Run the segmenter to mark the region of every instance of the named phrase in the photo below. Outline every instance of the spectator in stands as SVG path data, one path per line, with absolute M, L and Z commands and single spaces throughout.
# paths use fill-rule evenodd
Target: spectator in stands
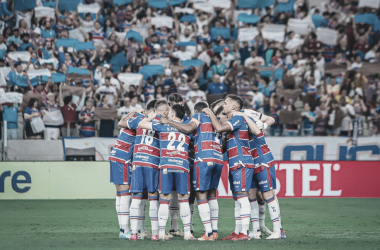
M 225 68 L 229 68 L 230 66 L 231 61 L 235 60 L 234 59 L 234 56 L 228 52 L 230 52 L 230 49 L 228 47 L 224 47 L 223 49 L 223 53 L 221 54 L 220 55 L 222 59 L 221 63 L 227 67 Z
M 59 112 L 58 116 L 62 116 L 61 111 L 59 105 L 55 100 L 55 95 L 51 92 L 47 94 L 47 101 L 44 103 L 42 103 L 41 112 L 43 116 L 49 116 L 53 115 L 49 112 Z M 45 126 L 44 137 L 45 140 L 51 140 L 49 139 L 57 140 L 60 134 L 59 126 L 62 124 L 52 124 L 52 122 L 48 122 L 50 124 L 44 123 Z M 48 120 L 51 120 L 57 116 L 55 116 Z
M 199 91 L 199 87 L 198 83 L 194 83 L 190 86 L 192 87 L 191 91 L 189 91 L 186 95 L 186 100 L 189 101 L 190 99 L 195 97 L 195 104 L 200 101 L 207 101 L 206 95 L 204 91 L 200 90 Z
M 8 37 L 7 40 L 7 45 L 10 45 L 12 43 L 16 44 L 18 47 L 22 42 L 22 41 L 20 37 L 20 33 L 18 28 L 14 28 L 12 34 L 12 36 Z
M 302 127 L 302 131 L 305 136 L 310 136 L 314 135 L 314 124 L 316 121 L 316 116 L 314 112 L 312 111 L 311 110 L 310 105 L 307 103 L 305 103 L 304 106 L 304 110 L 302 113 L 303 118 Z
M 84 110 L 80 113 L 79 118 L 78 118 L 81 123 L 80 133 L 80 137 L 93 137 L 95 136 L 95 132 L 94 109 L 93 105 L 91 101 L 87 101 L 86 104 L 85 110 Z
M 34 133 L 31 124 L 31 122 L 34 117 L 41 117 L 41 115 L 40 110 L 36 107 L 38 107 L 38 103 L 37 99 L 33 98 L 30 98 L 28 105 L 24 112 L 25 125 L 26 137 L 29 139 L 41 139 L 42 133 L 43 132 L 38 133 Z
M 327 101 L 322 101 L 318 107 L 317 107 L 315 112 L 316 116 L 316 119 L 314 127 L 314 135 L 318 136 L 322 136 L 326 135 L 326 130 L 328 122 L 329 117 L 328 114 L 328 110 L 326 109 L 326 105 Z
M 116 88 L 111 86 L 111 78 L 109 77 L 105 77 L 105 84 L 104 86 L 100 86 L 96 91 L 96 94 L 100 94 L 100 99 L 104 100 L 104 96 L 108 96 L 107 100 L 109 101 L 108 105 L 113 106 L 117 103 L 118 99 L 117 91 Z M 94 98 L 97 102 L 99 100 L 97 96 L 95 94 Z
M 308 38 L 308 40 L 305 44 L 305 52 L 309 55 L 316 55 L 319 53 L 323 52 L 323 46 L 321 42 L 317 40 L 317 37 L 315 33 L 313 32 L 311 32 Z
M 131 97 L 130 96 L 131 102 L 130 107 L 130 111 L 128 112 L 132 112 L 134 110 L 143 109 L 141 105 L 138 102 L 138 97 L 139 96 L 135 95 Z
M 345 116 L 342 121 L 342 125 L 341 129 L 340 136 L 348 136 L 352 135 L 352 119 L 355 118 L 355 111 L 352 105 L 347 103 L 345 98 L 344 96 L 340 96 L 339 102 L 341 110 L 342 110 Z
M 16 139 L 20 139 L 20 135 L 18 125 L 18 114 L 19 108 L 18 106 L 13 104 L 14 103 L 3 103 L 1 104 L 0 105 L 0 112 L 2 112 L 3 121 L 7 121 L 7 139 L 16 140 Z
M 167 95 L 165 95 L 164 90 L 162 86 L 163 85 L 159 85 L 157 86 L 156 86 L 155 90 L 155 94 L 154 96 L 155 100 L 165 100 L 167 99 Z
M 113 137 L 114 125 L 114 120 L 102 120 L 104 119 L 100 120 L 99 135 L 99 137 Z M 109 104 L 109 95 L 104 95 L 101 100 L 101 105 L 100 103 L 99 108 L 109 108 L 113 107 Z
M 209 93 L 210 95 L 217 94 L 223 94 L 227 93 L 227 88 L 225 84 L 221 82 L 220 77 L 220 75 L 216 74 L 213 78 L 213 82 L 211 82 L 208 86 L 206 91 L 204 92 L 208 95 Z
M 253 93 L 253 102 L 256 102 L 260 105 L 258 106 L 263 106 L 264 104 L 264 96 L 262 92 L 259 92 L 259 84 L 258 82 L 254 82 L 251 87 L 251 89 Z
M 215 53 L 213 59 L 215 63 L 211 68 L 214 75 L 218 75 L 223 76 L 226 74 L 227 68 L 223 63 L 222 65 L 222 59 L 220 53 Z
M 76 128 L 76 111 L 77 107 L 81 101 L 82 97 L 81 95 L 75 104 L 72 95 L 67 96 L 63 97 L 62 92 L 62 85 L 60 85 L 60 95 L 59 95 L 61 111 L 62 111 L 64 119 L 64 123 L 61 129 L 62 137 L 78 137 L 78 132 Z
M 294 124 L 284 124 L 284 136 L 289 136 L 293 137 L 294 136 L 298 136 L 299 132 L 298 129 L 298 125 Z M 294 105 L 290 100 L 288 103 L 289 104 L 284 107 L 283 106 L 283 110 L 292 111 L 296 111 L 296 109 Z

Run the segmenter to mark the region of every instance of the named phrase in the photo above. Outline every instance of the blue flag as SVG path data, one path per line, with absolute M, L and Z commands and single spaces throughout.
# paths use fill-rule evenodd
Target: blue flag
M 47 1 L 41 0 L 43 7 L 50 7 L 55 9 L 56 5 L 56 1 Z
M 371 13 L 367 13 L 363 14 L 359 14 L 355 15 L 355 23 L 365 23 L 373 26 L 373 31 L 375 32 L 379 30 L 380 28 L 380 21 L 378 17 L 375 14 Z
M 58 5 L 58 9 L 62 11 L 75 11 L 77 10 L 77 6 L 81 3 L 81 0 L 61 0 Z
M 279 68 L 277 68 L 274 73 L 274 81 L 279 80 L 277 79 L 282 79 L 283 77 L 283 69 Z
M 162 9 L 166 8 L 168 5 L 167 6 L 167 1 L 165 0 L 148 0 L 148 5 L 155 8 Z
M 295 4 L 294 0 L 289 0 L 288 2 L 284 3 L 282 2 L 278 3 L 278 5 L 276 11 L 277 12 L 294 12 L 294 4 Z
M 129 30 L 126 35 L 125 38 L 132 38 L 136 40 L 137 42 L 141 44 L 143 42 L 143 38 L 140 34 L 140 33 L 133 30 Z
M 197 43 L 193 41 L 189 41 L 187 42 L 179 42 L 175 44 L 175 46 L 180 47 L 195 46 L 197 45 Z
M 231 38 L 231 33 L 229 28 L 223 27 L 220 28 L 212 27 L 210 31 L 211 39 L 216 40 L 219 35 L 223 37 L 222 38 L 227 40 Z
M 74 44 L 74 48 L 76 51 L 87 50 L 95 50 L 96 48 L 93 43 L 94 42 L 79 42 Z
M 246 13 L 240 13 L 238 17 L 238 21 L 240 21 L 244 23 L 254 24 L 257 23 L 260 19 L 257 15 L 253 14 L 249 15 Z
M 316 15 L 312 15 L 312 17 L 311 17 L 314 24 L 315 28 L 321 27 L 325 21 L 323 17 L 323 16 L 315 14 Z
M 237 27 L 236 26 L 233 30 L 232 36 L 234 43 L 238 38 L 238 31 L 239 31 Z
M 271 78 L 271 77 L 273 73 L 273 71 L 269 70 L 266 70 L 262 71 L 259 73 L 260 77 L 264 77 Z
M 51 76 L 51 82 L 54 83 L 59 83 L 64 82 L 66 81 L 66 77 L 65 74 L 61 73 L 52 73 Z M 42 76 L 42 80 L 43 82 L 47 82 L 48 80 L 48 76 Z
M 7 2 L 3 2 L 1 3 L 0 4 L 0 16 L 8 15 L 8 16 L 12 15 L 12 14 L 11 10 L 10 12 L 7 6 Z
M 184 15 L 180 18 L 180 22 L 183 22 L 196 23 L 196 15 Z
M 258 1 L 258 7 L 260 8 L 264 8 L 270 6 L 274 4 L 274 0 L 260 0 L 262 1 Z
M 186 0 L 169 0 L 169 1 L 168 5 L 172 6 L 177 5 L 181 5 L 179 4 L 185 3 L 188 1 Z
M 114 5 L 116 6 L 121 5 L 132 4 L 133 1 L 131 0 L 113 0 Z
M 164 74 L 164 66 L 160 65 L 144 65 L 139 71 L 138 73 L 143 74 L 143 79 L 146 80 L 150 77 L 155 75 L 156 74 Z
M 16 76 L 16 80 L 15 83 L 17 86 L 24 87 L 28 87 L 27 81 L 27 77 L 25 76 Z M 32 86 L 35 86 L 39 84 L 40 82 L 40 81 L 39 77 L 35 77 L 31 79 L 30 78 L 30 82 Z
M 237 8 L 249 8 L 254 9 L 258 7 L 259 5 L 259 0 L 238 0 L 238 3 Z M 267 0 L 262 0 L 263 2 Z
M 226 44 L 227 45 L 222 46 L 216 45 L 213 46 L 213 52 L 216 53 L 223 53 L 223 49 L 226 47 L 228 47 L 230 49 L 229 54 L 233 54 L 230 46 Z
M 6 53 L 6 50 L 0 50 L 0 58 L 3 59 Z
M 109 63 L 112 64 L 112 69 L 114 74 L 119 73 L 122 67 L 129 64 L 127 59 L 124 53 L 122 52 L 120 52 L 112 58 Z
M 56 42 L 56 47 L 58 48 L 62 46 L 63 47 L 72 47 L 75 43 L 79 43 L 78 39 L 57 39 Z
M 29 10 L 33 10 L 36 6 L 36 0 L 27 0 L 29 1 L 21 0 L 14 0 L 14 8 L 16 11 Z
M 193 59 L 191 60 L 182 60 L 181 62 L 181 66 L 187 66 L 198 67 L 203 65 L 203 61 L 198 59 Z
M 90 74 L 90 71 L 89 70 L 80 68 L 74 67 L 69 66 L 68 69 L 67 74 L 72 74 L 74 73 L 79 74 L 86 75 Z

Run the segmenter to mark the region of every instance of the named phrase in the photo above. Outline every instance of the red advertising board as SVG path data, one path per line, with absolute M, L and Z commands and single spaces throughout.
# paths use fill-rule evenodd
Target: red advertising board
M 304 197 L 317 198 L 347 197 L 370 198 L 380 198 L 380 186 L 378 182 L 380 175 L 380 161 L 278 161 L 276 167 L 277 189 L 276 188 L 277 196 L 281 198 L 300 198 Z M 218 190 L 218 195 L 220 198 L 231 197 L 233 193 L 229 190 L 228 175 L 228 169 L 225 165 L 222 175 Z

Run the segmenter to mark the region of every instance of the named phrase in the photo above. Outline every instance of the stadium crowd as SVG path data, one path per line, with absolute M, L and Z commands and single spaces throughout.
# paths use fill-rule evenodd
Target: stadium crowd
M 179 93 L 185 98 L 188 115 L 194 113 L 194 105 L 201 100 L 211 102 L 228 94 L 236 94 L 244 99 L 244 108 L 256 110 L 273 117 L 277 121 L 266 131 L 269 136 L 326 135 L 339 136 L 350 136 L 355 126 L 359 135 L 377 135 L 380 122 L 380 86 L 378 73 L 380 52 L 380 7 L 372 6 L 375 1 L 335 0 L 309 1 L 305 0 L 208 0 L 55 0 L 2 0 L 0 4 L 0 109 L 3 121 L 7 121 L 7 138 L 12 139 L 56 139 L 61 136 L 110 137 L 117 135 L 117 126 L 115 121 L 133 110 L 143 108 L 151 100 L 165 100 L 171 93 Z

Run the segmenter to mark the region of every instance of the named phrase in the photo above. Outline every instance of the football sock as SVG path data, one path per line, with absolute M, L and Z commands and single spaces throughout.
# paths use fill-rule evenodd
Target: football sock
M 210 219 L 210 208 L 207 200 L 198 200 L 198 206 L 199 214 L 205 228 L 205 230 L 207 234 L 207 236 L 210 236 L 212 233 L 212 231 Z
M 170 230 L 178 231 L 178 222 L 179 210 L 179 206 L 177 192 L 172 192 L 172 194 L 169 206 L 170 212 L 170 217 L 171 225 Z
M 235 214 L 235 228 L 234 232 L 237 234 L 239 234 L 241 230 L 241 226 L 240 211 L 240 205 L 238 201 L 234 197 L 235 202 L 235 206 L 234 210 Z
M 250 215 L 252 226 L 253 232 L 258 232 L 256 231 L 260 230 L 259 219 L 259 206 L 257 200 L 258 199 L 251 199 L 250 202 L 251 211 Z
M 144 198 L 141 200 L 139 212 L 138 225 L 138 229 L 142 234 L 145 230 L 145 222 L 146 206 L 147 200 L 148 199 Z
M 142 194 L 138 195 L 133 195 L 132 198 L 132 202 L 130 208 L 130 218 L 131 228 L 132 234 L 137 234 L 138 232 L 139 213 L 141 201 L 142 199 Z
M 279 231 L 281 227 L 280 223 L 280 219 L 279 217 L 280 215 L 279 206 L 275 199 L 275 197 L 269 198 L 271 199 L 266 200 L 266 202 L 268 206 L 269 213 L 273 224 L 273 230 L 275 231 Z
M 279 201 L 276 195 L 275 198 L 278 205 L 279 213 L 279 218 L 280 228 L 282 228 L 281 217 L 281 212 L 279 204 Z
M 149 196 L 149 214 L 151 221 L 152 234 L 154 235 L 158 235 L 158 195 L 154 196 Z
M 216 197 L 210 197 L 209 199 L 208 197 L 208 202 L 210 209 L 211 225 L 213 232 L 218 232 L 218 219 L 219 209 L 218 202 Z
M 121 221 L 121 227 L 124 232 L 124 233 L 128 233 L 130 231 L 129 227 L 130 211 L 130 205 L 131 195 L 129 190 L 123 190 L 125 191 L 121 191 L 120 207 Z
M 193 199 L 191 203 L 189 200 L 190 215 L 190 230 L 193 231 L 193 222 L 194 206 L 194 201 Z
M 119 191 L 117 191 L 116 202 L 115 207 L 116 205 L 116 210 L 118 218 L 119 226 L 120 230 L 122 230 L 121 223 L 120 205 L 121 195 Z
M 249 200 L 247 194 L 243 194 L 241 195 L 237 195 L 237 201 L 239 202 L 240 206 L 240 210 L 241 228 L 241 232 L 247 235 L 249 235 L 250 216 L 250 205 Z
M 179 198 L 180 209 L 180 213 L 182 221 L 184 228 L 184 234 L 186 235 L 190 234 L 190 224 L 191 216 L 189 203 L 188 198 Z
M 160 199 L 160 205 L 158 210 L 159 226 L 159 236 L 165 236 L 165 231 L 166 225 L 168 218 L 169 210 L 169 206 L 170 200 L 162 199 Z
M 257 204 L 259 204 L 259 220 L 260 228 L 265 227 L 265 219 L 266 205 L 265 201 L 262 202 Z

